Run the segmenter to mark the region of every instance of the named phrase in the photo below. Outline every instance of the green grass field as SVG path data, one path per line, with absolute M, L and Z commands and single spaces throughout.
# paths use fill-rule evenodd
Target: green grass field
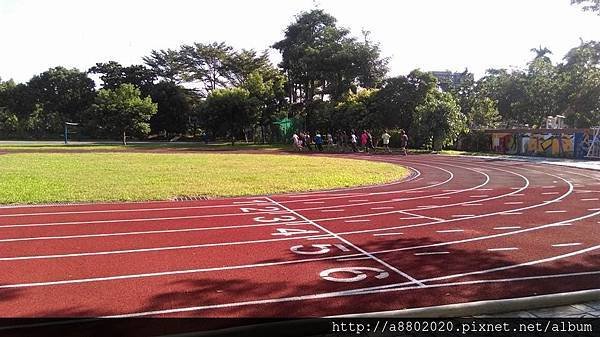
M 300 156 L 263 154 L 244 154 L 188 153 L 184 154 L 142 153 L 91 153 L 8 153 L 0 156 L 0 204 L 26 204 L 63 202 L 166 200 L 178 196 L 238 196 L 314 190 L 382 183 L 400 179 L 408 174 L 406 169 L 396 165 L 355 160 Z
M 92 142 L 87 142 L 71 143 L 67 145 L 57 142 L 0 142 L 0 151 L 9 152 L 54 152 L 59 151 L 63 152 L 72 151 L 117 151 L 122 152 L 144 150 L 193 151 L 229 151 L 252 150 L 259 150 L 263 151 L 274 150 L 291 149 L 292 146 L 267 144 L 241 143 L 237 143 L 233 146 L 229 143 L 212 143 L 206 144 L 198 142 L 183 142 L 179 143 L 159 142 L 133 142 L 125 146 L 115 142 L 111 143 L 103 142 L 96 143 Z

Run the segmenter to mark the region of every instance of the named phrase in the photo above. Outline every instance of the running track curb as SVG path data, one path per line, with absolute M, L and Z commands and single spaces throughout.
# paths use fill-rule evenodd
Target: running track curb
M 575 304 L 593 301 L 600 299 L 600 289 L 579 291 L 506 299 L 480 301 L 464 303 L 408 309 L 367 313 L 333 316 L 331 317 L 346 318 L 396 317 L 417 318 L 454 317 L 460 317 L 481 315 L 488 314 L 496 314 L 526 310 Z

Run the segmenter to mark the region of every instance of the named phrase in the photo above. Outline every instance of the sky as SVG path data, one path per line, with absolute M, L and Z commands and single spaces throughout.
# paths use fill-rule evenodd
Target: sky
M 84 71 L 98 62 L 116 61 L 124 65 L 138 64 L 154 49 L 177 49 L 180 45 L 198 42 L 224 41 L 237 48 L 267 49 L 275 42 L 282 39 L 286 26 L 301 12 L 318 6 L 338 19 L 338 24 L 351 30 L 352 34 L 359 37 L 363 29 L 371 32 L 370 37 L 381 44 L 383 56 L 390 57 L 390 76 L 403 75 L 416 68 L 426 71 L 444 70 L 461 71 L 467 68 L 478 77 L 483 76 L 486 69 L 524 67 L 534 54 L 529 49 L 541 46 L 551 49 L 553 60 L 559 63 L 569 49 L 578 45 L 581 40 L 600 40 L 600 16 L 571 5 L 569 0 L 296 0 L 51 0 L 0 0 L 0 78 L 26 82 L 34 75 L 59 65 Z M 275 63 L 279 61 L 278 53 L 272 50 L 271 57 Z

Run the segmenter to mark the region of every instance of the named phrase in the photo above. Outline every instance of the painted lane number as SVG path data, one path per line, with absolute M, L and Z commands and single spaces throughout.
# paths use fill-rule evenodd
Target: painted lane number
M 342 251 L 346 252 L 350 250 L 346 247 L 340 244 L 333 245 L 329 244 L 312 244 L 309 249 L 305 249 L 304 245 L 293 246 L 289 249 L 293 252 L 297 254 L 308 255 L 317 255 L 326 254 L 332 251 L 330 247 L 334 246 Z
M 366 271 L 378 273 L 374 277 L 377 279 L 383 279 L 389 277 L 389 273 L 383 270 L 378 268 L 366 267 L 346 267 L 344 268 L 334 268 L 325 270 L 320 273 L 320 277 L 328 281 L 337 282 L 343 282 L 345 283 L 362 281 L 368 277 Z M 336 277 L 331 274 L 341 274 L 339 273 L 350 274 L 355 275 L 350 277 Z
M 275 206 L 267 206 L 263 208 L 240 208 L 241 211 L 245 213 L 254 212 L 265 212 L 280 211 L 282 210 Z
M 257 222 L 270 223 L 272 223 L 282 221 L 292 221 L 298 219 L 294 216 L 288 215 L 285 215 L 281 216 L 272 218 L 264 217 L 255 217 L 253 220 Z

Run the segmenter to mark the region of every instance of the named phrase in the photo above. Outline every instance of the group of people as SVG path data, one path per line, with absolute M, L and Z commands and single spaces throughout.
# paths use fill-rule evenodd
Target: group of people
M 365 129 L 358 136 L 354 129 L 348 133 L 340 129 L 333 135 L 329 132 L 323 135 L 318 131 L 315 132 L 314 137 L 307 131 L 298 132 L 293 134 L 292 139 L 294 147 L 297 151 L 307 150 L 312 151 L 315 149 L 322 153 L 324 148 L 334 151 L 339 151 L 346 152 L 347 150 L 355 152 L 375 153 L 380 141 L 384 152 L 392 153 L 389 145 L 391 137 L 389 133 L 384 130 L 379 139 L 375 143 L 370 130 Z M 400 130 L 400 148 L 403 154 L 407 156 L 407 149 L 408 137 L 404 130 Z

